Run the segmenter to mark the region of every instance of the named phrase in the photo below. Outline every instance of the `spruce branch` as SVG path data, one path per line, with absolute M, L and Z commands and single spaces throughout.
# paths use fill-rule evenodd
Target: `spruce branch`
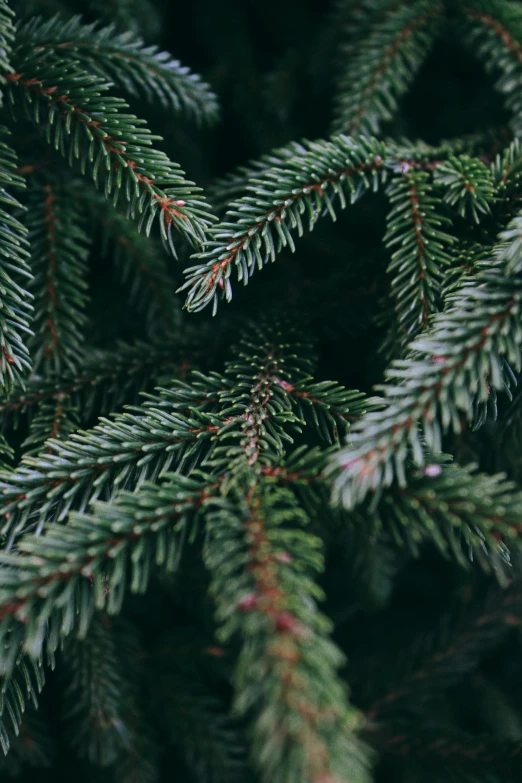
M 0 746 L 5 756 L 10 748 L 13 736 L 17 737 L 20 732 L 26 709 L 28 704 L 37 707 L 37 697 L 45 683 L 44 669 L 40 660 L 33 661 L 26 656 L 19 656 L 14 665 L 11 675 L 0 679 Z
M 87 284 L 86 279 L 89 245 L 82 218 L 67 189 L 56 182 L 48 181 L 44 184 L 32 184 L 28 190 L 26 224 L 28 229 L 31 252 L 31 267 L 33 275 L 30 287 L 34 297 L 33 336 L 29 342 L 34 373 L 61 372 L 64 368 L 74 371 L 81 359 L 86 327 Z
M 520 272 L 522 261 L 519 227 L 521 218 L 516 218 L 500 236 L 500 242 L 485 269 L 455 294 L 447 311 L 434 316 L 431 331 L 410 345 L 411 355 L 409 359 L 394 362 L 387 374 L 387 382 L 382 388 L 387 403 L 383 412 L 366 414 L 351 432 L 351 445 L 338 453 L 332 461 L 330 469 L 337 473 L 333 483 L 334 498 L 348 508 L 363 500 L 368 492 L 389 486 L 396 477 L 401 486 L 405 485 L 404 465 L 411 449 L 416 463 L 421 465 L 425 461 L 421 433 L 428 450 L 440 452 L 442 432 L 451 429 L 458 432 L 461 425 L 460 412 L 470 421 L 475 402 L 487 402 L 490 387 L 501 391 L 505 387 L 501 360 L 506 359 L 517 371 L 520 365 L 520 345 L 522 338 L 519 312 L 522 295 Z
M 144 484 L 138 493 L 122 492 L 114 503 L 96 503 L 92 515 L 72 514 L 67 526 L 49 524 L 43 536 L 27 535 L 19 541 L 17 554 L 0 551 L 0 636 L 5 654 L 0 661 L 0 670 L 5 675 L 10 675 L 23 648 L 33 660 L 38 660 L 44 648 L 52 654 L 63 639 L 75 629 L 80 639 L 86 635 L 95 609 L 104 609 L 110 614 L 119 614 L 127 588 L 137 594 L 146 590 L 153 565 L 171 572 L 177 568 L 182 545 L 196 514 L 219 487 L 219 481 L 211 477 L 187 478 L 172 473 L 164 485 Z M 130 574 L 130 585 L 127 585 L 127 570 Z
M 427 540 L 432 541 L 443 554 L 454 559 L 463 567 L 476 560 L 486 571 L 495 571 L 501 581 L 505 581 L 507 568 L 510 560 L 510 547 L 520 548 L 522 495 L 513 482 L 506 481 L 504 476 L 479 473 L 473 465 L 462 467 L 438 459 L 421 470 L 410 470 L 406 487 L 393 488 L 382 494 L 379 503 L 362 512 L 374 531 L 385 530 L 396 543 L 407 546 L 414 555 L 419 556 L 419 546 Z
M 7 0 L 0 0 L 0 84 L 6 85 L 6 76 L 13 71 L 10 61 L 11 53 L 13 42 L 15 36 L 14 19 L 15 14 L 9 6 Z
M 443 198 L 445 202 L 456 209 L 462 218 L 470 217 L 478 224 L 482 215 L 491 215 L 491 207 L 495 194 L 491 172 L 482 161 L 463 155 L 459 157 L 450 157 L 448 161 L 437 167 L 434 177 L 434 182 L 446 189 Z
M 450 221 L 443 213 L 441 203 L 429 188 L 429 175 L 425 172 L 412 170 L 392 181 L 386 190 L 393 209 L 388 213 L 387 232 L 383 240 L 387 247 L 394 249 L 387 271 L 392 274 L 392 295 L 403 344 L 407 343 L 421 331 L 425 330 L 430 316 L 439 309 L 441 285 L 445 271 L 450 264 L 449 250 L 455 241 L 453 237 L 441 230 L 441 226 L 449 225 Z
M 137 721 L 137 708 L 135 695 L 132 691 L 133 682 L 128 677 L 124 661 L 137 652 L 128 642 L 126 635 L 107 618 L 94 615 L 85 639 L 69 639 L 61 659 L 61 672 L 64 683 L 63 702 L 64 708 L 63 715 L 66 722 L 66 738 L 80 758 L 85 757 L 93 764 L 107 766 L 119 761 L 119 756 L 130 751 L 131 745 L 136 739 L 133 728 Z
M 47 441 L 47 453 L 25 457 L 18 469 L 2 476 L 0 487 L 5 502 L 2 508 L 4 534 L 11 537 L 20 534 L 28 525 L 40 527 L 52 518 L 62 522 L 72 507 L 82 511 L 95 499 L 112 495 L 117 489 L 134 488 L 146 479 L 156 478 L 167 470 L 174 460 L 177 468 L 181 470 L 186 462 L 197 462 L 208 451 L 210 439 L 224 423 L 212 413 L 212 405 L 205 406 L 205 397 L 212 392 L 214 384 L 205 379 L 205 383 L 191 387 L 179 382 L 170 390 L 154 395 L 134 413 L 126 412 L 110 420 L 101 419 L 101 423 L 89 431 L 76 433 L 67 441 Z
M 14 153 L 4 140 L 0 140 L 0 277 L 1 281 L 0 294 L 1 299 L 0 330 L 0 386 L 9 392 L 17 385 L 24 385 L 26 376 L 31 368 L 29 351 L 26 342 L 27 336 L 31 334 L 29 323 L 32 307 L 30 303 L 32 298 L 31 294 L 26 287 L 31 275 L 29 264 L 29 252 L 27 230 L 9 211 L 21 209 L 21 205 L 6 188 L 24 188 L 24 181 L 16 172 L 17 161 Z M 0 136 L 6 136 L 9 132 L 0 125 Z
M 334 132 L 351 135 L 362 134 L 378 134 L 382 121 L 391 119 L 397 108 L 397 99 L 405 93 L 430 50 L 443 10 L 443 3 L 426 0 L 417 0 L 412 3 L 399 5 L 384 16 L 383 20 L 373 26 L 368 35 L 360 39 L 347 60 L 347 66 L 339 81 Z
M 121 194 L 128 203 L 131 217 L 139 219 L 139 226 L 148 235 L 154 222 L 159 221 L 162 238 L 175 255 L 172 234 L 173 227 L 192 244 L 197 246 L 203 241 L 212 217 L 193 183 L 186 181 L 180 168 L 163 153 L 150 145 L 158 139 L 137 118 L 127 112 L 129 106 L 122 100 L 105 94 L 108 86 L 73 64 L 64 69 L 63 63 L 41 61 L 34 52 L 14 59 L 15 72 L 8 75 L 9 89 L 8 96 L 14 108 L 19 107 L 37 127 L 48 142 L 61 152 L 71 166 L 76 158 L 80 161 L 82 173 L 89 169 L 96 184 L 102 184 L 106 198 L 111 196 L 115 204 Z
M 384 161 L 386 156 L 385 146 L 373 139 L 354 140 L 340 135 L 330 141 L 302 142 L 307 152 L 289 157 L 280 153 L 280 166 L 273 166 L 261 177 L 252 179 L 246 187 L 250 194 L 231 204 L 224 221 L 212 229 L 203 251 L 195 256 L 201 263 L 185 270 L 188 280 L 180 290 L 189 289 L 186 305 L 189 310 L 199 311 L 212 302 L 214 313 L 217 308 L 219 288 L 228 302 L 232 296 L 231 275 L 233 267 L 237 268 L 238 280 L 246 284 L 256 267 L 260 269 L 275 258 L 282 247 L 295 248 L 292 232 L 296 230 L 300 237 L 304 231 L 302 215 L 307 215 L 309 231 L 321 216 L 328 214 L 335 220 L 334 199 L 338 198 L 340 207 L 344 209 L 347 205 L 346 194 L 352 204 L 369 188 L 376 190 L 385 175 Z
M 217 617 L 221 624 L 220 637 L 225 641 L 238 634 L 244 639 L 235 675 L 236 698 L 235 709 L 240 715 L 254 710 L 253 741 L 256 763 L 265 781 L 286 783 L 291 773 L 297 780 L 317 783 L 329 775 L 341 781 L 368 780 L 367 754 L 353 735 L 356 717 L 347 701 L 345 689 L 335 673 L 342 661 L 341 653 L 328 638 L 329 623 L 317 610 L 315 602 L 321 593 L 310 579 L 320 566 L 319 541 L 303 529 L 306 519 L 288 490 L 263 482 L 217 501 L 207 514 L 208 534 L 204 557 L 213 577 L 211 591 L 217 603 Z
M 34 17 L 16 29 L 16 51 L 32 50 L 43 60 L 55 59 L 65 66 L 78 62 L 88 71 L 106 81 L 111 81 L 135 97 L 142 96 L 151 102 L 157 101 L 165 107 L 200 122 L 214 122 L 218 116 L 218 106 L 216 97 L 208 85 L 188 68 L 155 46 L 146 46 L 140 37 L 131 32 L 118 32 L 114 23 L 102 28 L 99 23 L 83 24 L 81 16 L 75 16 L 67 20 L 58 15 L 46 21 L 40 17 Z
M 29 433 L 22 444 L 23 453 L 27 455 L 36 455 L 41 451 L 48 440 L 65 440 L 80 427 L 77 409 L 70 397 L 58 393 L 50 400 L 39 404 L 36 414 L 31 420 Z
M 484 63 L 487 70 L 498 77 L 495 86 L 505 97 L 506 108 L 512 113 L 511 125 L 515 135 L 519 135 L 522 128 L 522 97 L 519 86 L 522 75 L 522 44 L 520 43 L 522 31 L 522 15 L 519 4 L 498 0 L 492 3 L 481 0 L 470 0 L 461 4 L 462 28 L 468 44 Z
M 70 397 L 82 414 L 82 423 L 87 423 L 95 411 L 101 416 L 117 410 L 124 402 L 131 404 L 136 403 L 140 392 L 163 376 L 175 377 L 177 367 L 182 367 L 199 356 L 197 345 L 178 343 L 174 339 L 170 341 L 148 342 L 140 340 L 130 344 L 120 342 L 114 350 L 105 351 L 98 348 L 89 347 L 81 367 L 75 372 L 64 372 L 59 376 L 51 374 L 44 378 L 34 378 L 30 380 L 25 391 L 0 400 L 0 413 L 4 424 L 11 422 L 17 424 L 22 414 L 29 414 L 41 405 L 53 405 Z

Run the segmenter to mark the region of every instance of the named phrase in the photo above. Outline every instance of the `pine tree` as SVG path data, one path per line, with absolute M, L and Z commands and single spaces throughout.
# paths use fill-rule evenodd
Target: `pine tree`
M 2 780 L 78 780 L 82 783 L 160 783 L 173 777 L 188 783 L 440 783 L 504 783 L 522 776 L 522 397 L 519 384 L 522 371 L 522 3 L 505 0 L 354 0 L 179 4 L 150 0 L 0 0 L 0 414 L 0 735 Z

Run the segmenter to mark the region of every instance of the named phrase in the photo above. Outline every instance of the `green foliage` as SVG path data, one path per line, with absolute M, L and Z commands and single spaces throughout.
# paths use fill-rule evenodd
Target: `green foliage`
M 209 249 L 197 255 L 201 263 L 185 270 L 188 278 L 182 290 L 188 288 L 187 307 L 195 312 L 213 302 L 214 313 L 217 309 L 219 287 L 228 302 L 232 297 L 231 274 L 233 267 L 237 268 L 238 280 L 246 284 L 256 268 L 260 269 L 270 261 L 274 261 L 282 247 L 295 248 L 292 232 L 296 230 L 299 237 L 304 233 L 302 214 L 307 219 L 308 229 L 312 230 L 319 217 L 328 214 L 335 221 L 334 198 L 338 198 L 341 208 L 346 208 L 348 198 L 352 204 L 368 189 L 376 189 L 384 174 L 384 146 L 374 139 L 354 141 L 348 137 L 339 136 L 328 142 L 307 143 L 301 155 L 291 157 L 279 151 L 280 164 L 267 170 L 264 176 L 251 178 L 247 187 L 248 195 L 230 205 L 224 221 L 212 230 L 208 244 Z
M 16 158 L 13 152 L 3 140 L 0 145 L 1 162 L 0 171 L 1 190 L 0 195 L 1 204 L 0 211 L 1 226 L 0 231 L 1 274 L 2 282 L 1 294 L 2 298 L 2 311 L 0 316 L 1 348 L 2 354 L 0 358 L 0 384 L 8 390 L 18 383 L 22 382 L 30 367 L 30 359 L 26 341 L 29 331 L 29 316 L 32 309 L 30 304 L 31 296 L 21 285 L 31 276 L 28 260 L 29 253 L 26 228 L 6 209 L 21 208 L 19 203 L 4 187 L 23 187 L 23 180 L 15 173 L 16 165 Z M 1 128 L 2 135 L 6 135 L 6 128 Z
M 440 226 L 449 224 L 449 220 L 440 214 L 440 201 L 430 193 L 428 173 L 415 171 L 404 173 L 402 177 L 392 180 L 387 191 L 392 207 L 388 217 L 388 229 L 384 239 L 386 246 L 394 250 L 388 270 L 393 275 L 392 294 L 399 326 L 405 344 L 425 328 L 431 315 L 438 310 L 441 283 L 445 269 L 450 263 L 449 249 L 454 240 L 451 236 L 440 230 Z
M 78 63 L 103 80 L 109 80 L 134 96 L 142 94 L 150 101 L 158 101 L 167 109 L 174 110 L 199 121 L 216 119 L 218 109 L 216 97 L 201 79 L 167 53 L 158 51 L 157 47 L 144 45 L 142 39 L 129 32 L 118 33 L 114 25 L 102 28 L 96 23 L 88 25 L 82 24 L 81 16 L 67 19 L 57 16 L 47 21 L 37 17 L 31 19 L 17 30 L 17 46 L 21 51 L 36 50 L 38 57 L 46 62 L 59 62 L 64 65 Z
M 0 0 L 0 30 L 1 142 L 0 287 L 0 734 L 2 779 L 48 777 L 107 783 L 160 783 L 173 773 L 185 783 L 261 780 L 265 783 L 501 783 L 521 778 L 522 689 L 520 685 L 522 448 L 521 344 L 522 243 L 520 124 L 522 113 L 522 3 L 503 0 L 449 2 L 265 0 L 262 6 L 229 0 L 193 9 L 156 0 L 41 0 Z M 170 54 L 171 48 L 203 73 L 202 78 Z M 225 217 L 216 221 L 204 197 Z
M 426 56 L 432 43 L 442 11 L 442 3 L 420 0 L 409 4 L 388 3 L 389 8 L 384 8 L 383 17 L 372 25 L 366 35 L 363 34 L 347 54 L 345 70 L 339 81 L 336 117 L 334 130 L 352 135 L 379 133 L 381 121 L 391 119 L 397 108 L 397 100 L 408 88 Z
M 211 218 L 204 203 L 197 196 L 198 188 L 184 179 L 182 170 L 163 153 L 150 146 L 157 138 L 133 115 L 128 113 L 128 106 L 122 99 L 106 95 L 107 84 L 79 68 L 74 61 L 66 69 L 62 61 L 41 60 L 32 45 L 17 51 L 14 63 L 17 71 L 9 76 L 8 97 L 15 109 L 22 110 L 44 135 L 45 140 L 61 153 L 72 164 L 75 159 L 80 161 L 82 174 L 88 169 L 97 185 L 102 184 L 106 197 L 112 196 L 115 204 L 121 194 L 129 204 L 130 215 L 138 218 L 147 235 L 156 219 L 159 223 L 162 237 L 174 253 L 172 234 L 173 227 L 195 245 L 201 242 Z
M 58 183 L 49 181 L 44 184 L 35 184 L 30 187 L 27 198 L 27 213 L 26 222 L 31 250 L 31 269 L 33 276 L 30 287 L 34 297 L 33 335 L 28 345 L 33 357 L 33 373 L 61 372 L 65 368 L 74 371 L 82 356 L 86 325 L 85 309 L 86 305 L 88 241 L 81 216 L 75 206 L 70 207 L 70 192 Z
M 491 214 L 490 204 L 494 196 L 494 189 L 491 172 L 481 161 L 467 156 L 461 156 L 457 158 L 449 158 L 447 162 L 437 167 L 435 178 L 435 182 L 445 187 L 444 201 L 457 210 L 461 217 L 470 217 L 479 224 L 481 215 Z

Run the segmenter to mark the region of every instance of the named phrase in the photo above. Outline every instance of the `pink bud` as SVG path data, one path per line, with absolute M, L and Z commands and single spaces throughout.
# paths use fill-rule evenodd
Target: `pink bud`
M 184 206 L 186 205 L 186 201 L 182 200 L 178 200 L 174 203 L 178 206 Z
M 276 559 L 281 563 L 287 564 L 292 562 L 293 559 L 291 555 L 287 552 L 280 552 L 276 554 Z
M 255 608 L 257 601 L 257 594 L 251 593 L 243 597 L 238 603 L 238 608 L 242 611 L 246 611 L 244 612 L 250 611 Z
M 297 621 L 294 615 L 286 611 L 282 611 L 278 616 L 276 622 L 276 629 L 279 631 L 287 631 L 291 632 L 296 629 Z
M 442 467 L 437 464 L 430 464 L 425 467 L 424 471 L 424 475 L 431 477 L 435 477 L 439 476 L 442 472 Z

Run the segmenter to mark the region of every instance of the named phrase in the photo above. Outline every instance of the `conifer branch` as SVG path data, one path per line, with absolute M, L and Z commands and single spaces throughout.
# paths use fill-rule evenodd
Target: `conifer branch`
M 519 135 L 522 128 L 522 97 L 519 86 L 522 75 L 522 44 L 520 43 L 522 31 L 522 15 L 517 5 L 501 0 L 491 3 L 480 0 L 470 0 L 461 5 L 464 31 L 468 44 L 483 61 L 487 70 L 499 76 L 495 86 L 505 97 L 506 108 L 512 113 L 511 125 L 515 135 Z
M 443 553 L 465 567 L 475 560 L 487 571 L 493 570 L 501 580 L 505 581 L 510 547 L 520 548 L 522 535 L 521 494 L 513 483 L 506 481 L 504 476 L 478 473 L 473 465 L 461 467 L 439 461 L 427 465 L 423 470 L 409 472 L 407 486 L 385 492 L 376 506 L 369 509 L 364 515 L 372 519 L 372 528 L 376 531 L 384 528 L 397 543 L 405 544 L 415 556 L 419 554 L 419 545 L 430 539 Z
M 14 665 L 12 674 L 0 680 L 0 746 L 5 756 L 11 745 L 11 740 L 13 733 L 15 737 L 19 735 L 27 704 L 32 704 L 36 709 L 37 705 L 37 696 L 41 691 L 45 683 L 44 669 L 40 660 L 33 661 L 25 656 L 20 656 Z
M 0 386 L 9 392 L 18 384 L 23 386 L 31 366 L 29 353 L 26 343 L 27 336 L 31 334 L 29 327 L 29 317 L 32 310 L 30 292 L 20 284 L 25 283 L 32 277 L 28 263 L 29 253 L 27 230 L 8 210 L 20 209 L 22 205 L 4 188 L 9 187 L 24 187 L 24 181 L 16 172 L 17 161 L 14 153 L 4 140 L 0 140 L 0 271 L 2 286 L 0 290 L 1 302 L 0 331 Z M 0 125 L 0 135 L 5 136 L 9 132 Z
M 319 218 L 327 213 L 335 220 L 334 197 L 338 198 L 341 208 L 346 208 L 346 194 L 352 204 L 369 188 L 377 189 L 385 174 L 384 164 L 386 153 L 383 145 L 372 139 L 353 140 L 339 135 L 329 142 L 304 142 L 306 153 L 288 159 L 280 153 L 280 165 L 267 170 L 264 176 L 252 179 L 247 188 L 250 194 L 231 204 L 224 221 L 213 229 L 203 252 L 196 255 L 202 262 L 185 270 L 188 280 L 180 290 L 189 289 L 186 306 L 190 310 L 199 311 L 212 302 L 215 313 L 217 306 L 219 288 L 228 302 L 232 298 L 231 274 L 233 267 L 237 268 L 238 280 L 246 284 L 256 267 L 260 269 L 275 258 L 282 247 L 295 248 L 292 231 L 296 230 L 300 237 L 304 231 L 302 215 L 308 216 L 308 227 L 311 231 Z
M 412 3 L 395 8 L 385 15 L 383 20 L 373 26 L 368 36 L 360 39 L 339 82 L 334 132 L 351 135 L 379 133 L 381 121 L 391 119 L 397 107 L 397 99 L 406 91 L 429 51 L 434 38 L 443 9 L 442 3 L 428 0 L 417 0 Z
M 361 501 L 368 492 L 387 486 L 396 478 L 401 486 L 405 485 L 404 464 L 411 448 L 416 464 L 423 464 L 425 458 L 421 443 L 421 430 L 428 450 L 440 452 L 442 431 L 459 431 L 461 423 L 459 412 L 470 420 L 474 401 L 483 402 L 488 399 L 490 387 L 500 390 L 504 387 L 502 364 L 503 357 L 517 370 L 521 364 L 518 346 L 522 340 L 522 328 L 520 322 L 520 307 L 522 300 L 522 282 L 520 275 L 522 260 L 519 223 L 521 219 L 517 217 L 502 234 L 492 262 L 499 268 L 488 270 L 493 266 L 491 260 L 473 282 L 464 285 L 452 298 L 451 306 L 446 312 L 435 315 L 429 335 L 410 344 L 412 358 L 392 363 L 383 391 L 387 403 L 384 412 L 366 414 L 351 432 L 351 444 L 332 459 L 331 470 L 338 472 L 333 485 L 336 500 L 349 508 Z
M 95 499 L 112 495 L 117 489 L 134 488 L 148 478 L 156 478 L 167 470 L 175 458 L 177 469 L 181 470 L 185 463 L 201 459 L 208 450 L 210 440 L 223 424 L 221 419 L 205 411 L 205 397 L 208 392 L 208 384 L 187 386 L 179 381 L 172 390 L 150 396 L 148 401 L 133 414 L 128 412 L 118 415 L 112 420 L 101 419 L 101 423 L 89 431 L 72 434 L 69 441 L 47 441 L 47 452 L 34 457 L 26 456 L 17 470 L 1 476 L 0 489 L 5 501 L 1 511 L 4 519 L 3 532 L 11 537 L 22 532 L 27 525 L 40 527 L 52 519 L 62 521 L 72 507 L 82 511 Z M 198 409 L 192 407 L 198 401 Z
M 10 59 L 13 42 L 15 36 L 14 19 L 15 14 L 9 6 L 7 0 L 0 0 L 0 84 L 6 85 L 6 77 L 12 70 Z
M 437 167 L 434 177 L 434 182 L 439 185 L 444 186 L 446 191 L 443 198 L 445 202 L 456 209 L 462 218 L 470 217 L 478 224 L 482 215 L 491 215 L 491 207 L 495 194 L 491 172 L 482 161 L 462 155 L 459 157 L 452 157 L 446 162 Z
M 52 654 L 62 640 L 75 629 L 81 639 L 86 635 L 91 622 L 94 609 L 106 609 L 110 615 L 120 613 L 127 586 L 126 572 L 130 571 L 130 592 L 144 592 L 149 582 L 152 564 L 171 572 L 177 568 L 183 541 L 194 516 L 219 487 L 218 480 L 210 478 L 185 478 L 171 473 L 169 484 L 161 485 L 144 484 L 139 494 L 121 493 L 116 502 L 95 504 L 94 516 L 72 514 L 68 526 L 48 525 L 44 536 L 24 536 L 19 542 L 19 554 L 0 553 L 0 637 L 5 653 L 0 660 L 0 671 L 5 675 L 12 673 L 22 647 L 35 660 L 39 659 L 44 648 Z
M 54 59 L 65 67 L 73 63 L 80 63 L 89 72 L 101 77 L 103 81 L 111 81 L 135 97 L 142 96 L 151 102 L 158 101 L 165 107 L 201 122 L 212 122 L 218 118 L 218 106 L 216 97 L 206 83 L 166 52 L 162 52 L 155 46 L 146 46 L 141 38 L 130 32 L 118 32 L 114 24 L 103 28 L 97 23 L 83 24 L 81 15 L 66 20 L 58 15 L 47 21 L 35 16 L 16 30 L 16 48 L 18 52 L 33 51 L 46 60 Z
M 402 177 L 392 180 L 387 190 L 392 207 L 388 215 L 387 230 L 384 241 L 388 248 L 395 248 L 387 271 L 392 274 L 392 295 L 403 344 L 411 340 L 418 332 L 426 329 L 430 316 L 437 311 L 440 299 L 440 291 L 445 269 L 450 265 L 449 250 L 455 239 L 440 229 L 451 222 L 442 212 L 442 205 L 429 189 L 429 175 L 425 172 L 412 170 L 405 173 Z
M 41 404 L 47 405 L 71 397 L 82 412 L 82 420 L 85 424 L 95 411 L 101 415 L 110 413 L 125 403 L 135 403 L 139 392 L 163 375 L 174 376 L 176 367 L 186 365 L 187 361 L 199 355 L 197 347 L 189 344 L 185 356 L 185 345 L 163 341 L 159 342 L 138 341 L 132 344 L 119 343 L 115 350 L 105 351 L 90 347 L 86 352 L 87 356 L 80 369 L 73 373 L 64 373 L 59 376 L 50 375 L 43 379 L 31 379 L 25 392 L 0 400 L 0 415 L 5 424 L 11 417 L 16 425 L 20 414 L 28 413 Z
M 31 420 L 29 433 L 22 444 L 23 454 L 28 455 L 36 455 L 44 448 L 44 444 L 49 440 L 66 440 L 71 434 L 79 429 L 80 425 L 77 409 L 70 397 L 58 393 L 50 400 L 39 404 L 36 414 Z
M 34 298 L 33 336 L 29 342 L 33 363 L 33 372 L 52 372 L 59 373 L 65 368 L 73 372 L 82 356 L 86 324 L 85 309 L 87 301 L 87 272 L 88 240 L 82 219 L 66 188 L 55 182 L 47 180 L 46 184 L 32 184 L 29 190 L 26 221 L 31 249 L 31 265 L 33 276 L 30 287 Z
M 112 196 L 114 203 L 123 194 L 132 217 L 139 217 L 139 226 L 148 235 L 155 220 L 159 221 L 162 238 L 174 254 L 172 228 L 176 229 L 193 245 L 201 244 L 212 218 L 206 205 L 197 195 L 199 189 L 184 179 L 182 170 L 163 153 L 150 147 L 157 140 L 139 120 L 127 112 L 128 106 L 123 100 L 106 95 L 107 86 L 72 64 L 66 71 L 60 63 L 43 62 L 33 53 L 14 61 L 15 72 L 8 75 L 9 97 L 13 105 L 24 109 L 26 115 L 71 165 L 76 158 L 80 161 L 82 173 L 89 169 L 95 182 L 103 185 L 106 197 Z
M 137 649 L 126 640 L 126 629 L 120 629 L 108 618 L 95 615 L 85 639 L 69 639 L 61 659 L 61 671 L 65 686 L 63 696 L 66 737 L 72 747 L 77 749 L 78 756 L 86 758 L 94 765 L 107 766 L 119 761 L 120 755 L 130 752 L 132 744 L 136 742 L 134 727 L 139 720 L 135 694 L 124 663 L 137 656 Z
M 213 577 L 212 593 L 217 603 L 217 616 L 221 623 L 220 639 L 227 640 L 237 634 L 244 638 L 235 676 L 236 696 L 235 708 L 241 714 L 254 711 L 253 735 L 256 763 L 265 781 L 272 783 L 286 783 L 291 768 L 300 782 L 317 783 L 328 775 L 341 781 L 367 780 L 367 755 L 353 735 L 355 717 L 347 702 L 345 689 L 334 673 L 343 660 L 339 651 L 328 638 L 329 624 L 317 611 L 315 601 L 320 594 L 310 578 L 320 565 L 319 541 L 302 529 L 306 519 L 287 490 L 262 483 L 249 488 L 243 497 L 223 499 L 207 514 L 208 534 L 205 558 Z

